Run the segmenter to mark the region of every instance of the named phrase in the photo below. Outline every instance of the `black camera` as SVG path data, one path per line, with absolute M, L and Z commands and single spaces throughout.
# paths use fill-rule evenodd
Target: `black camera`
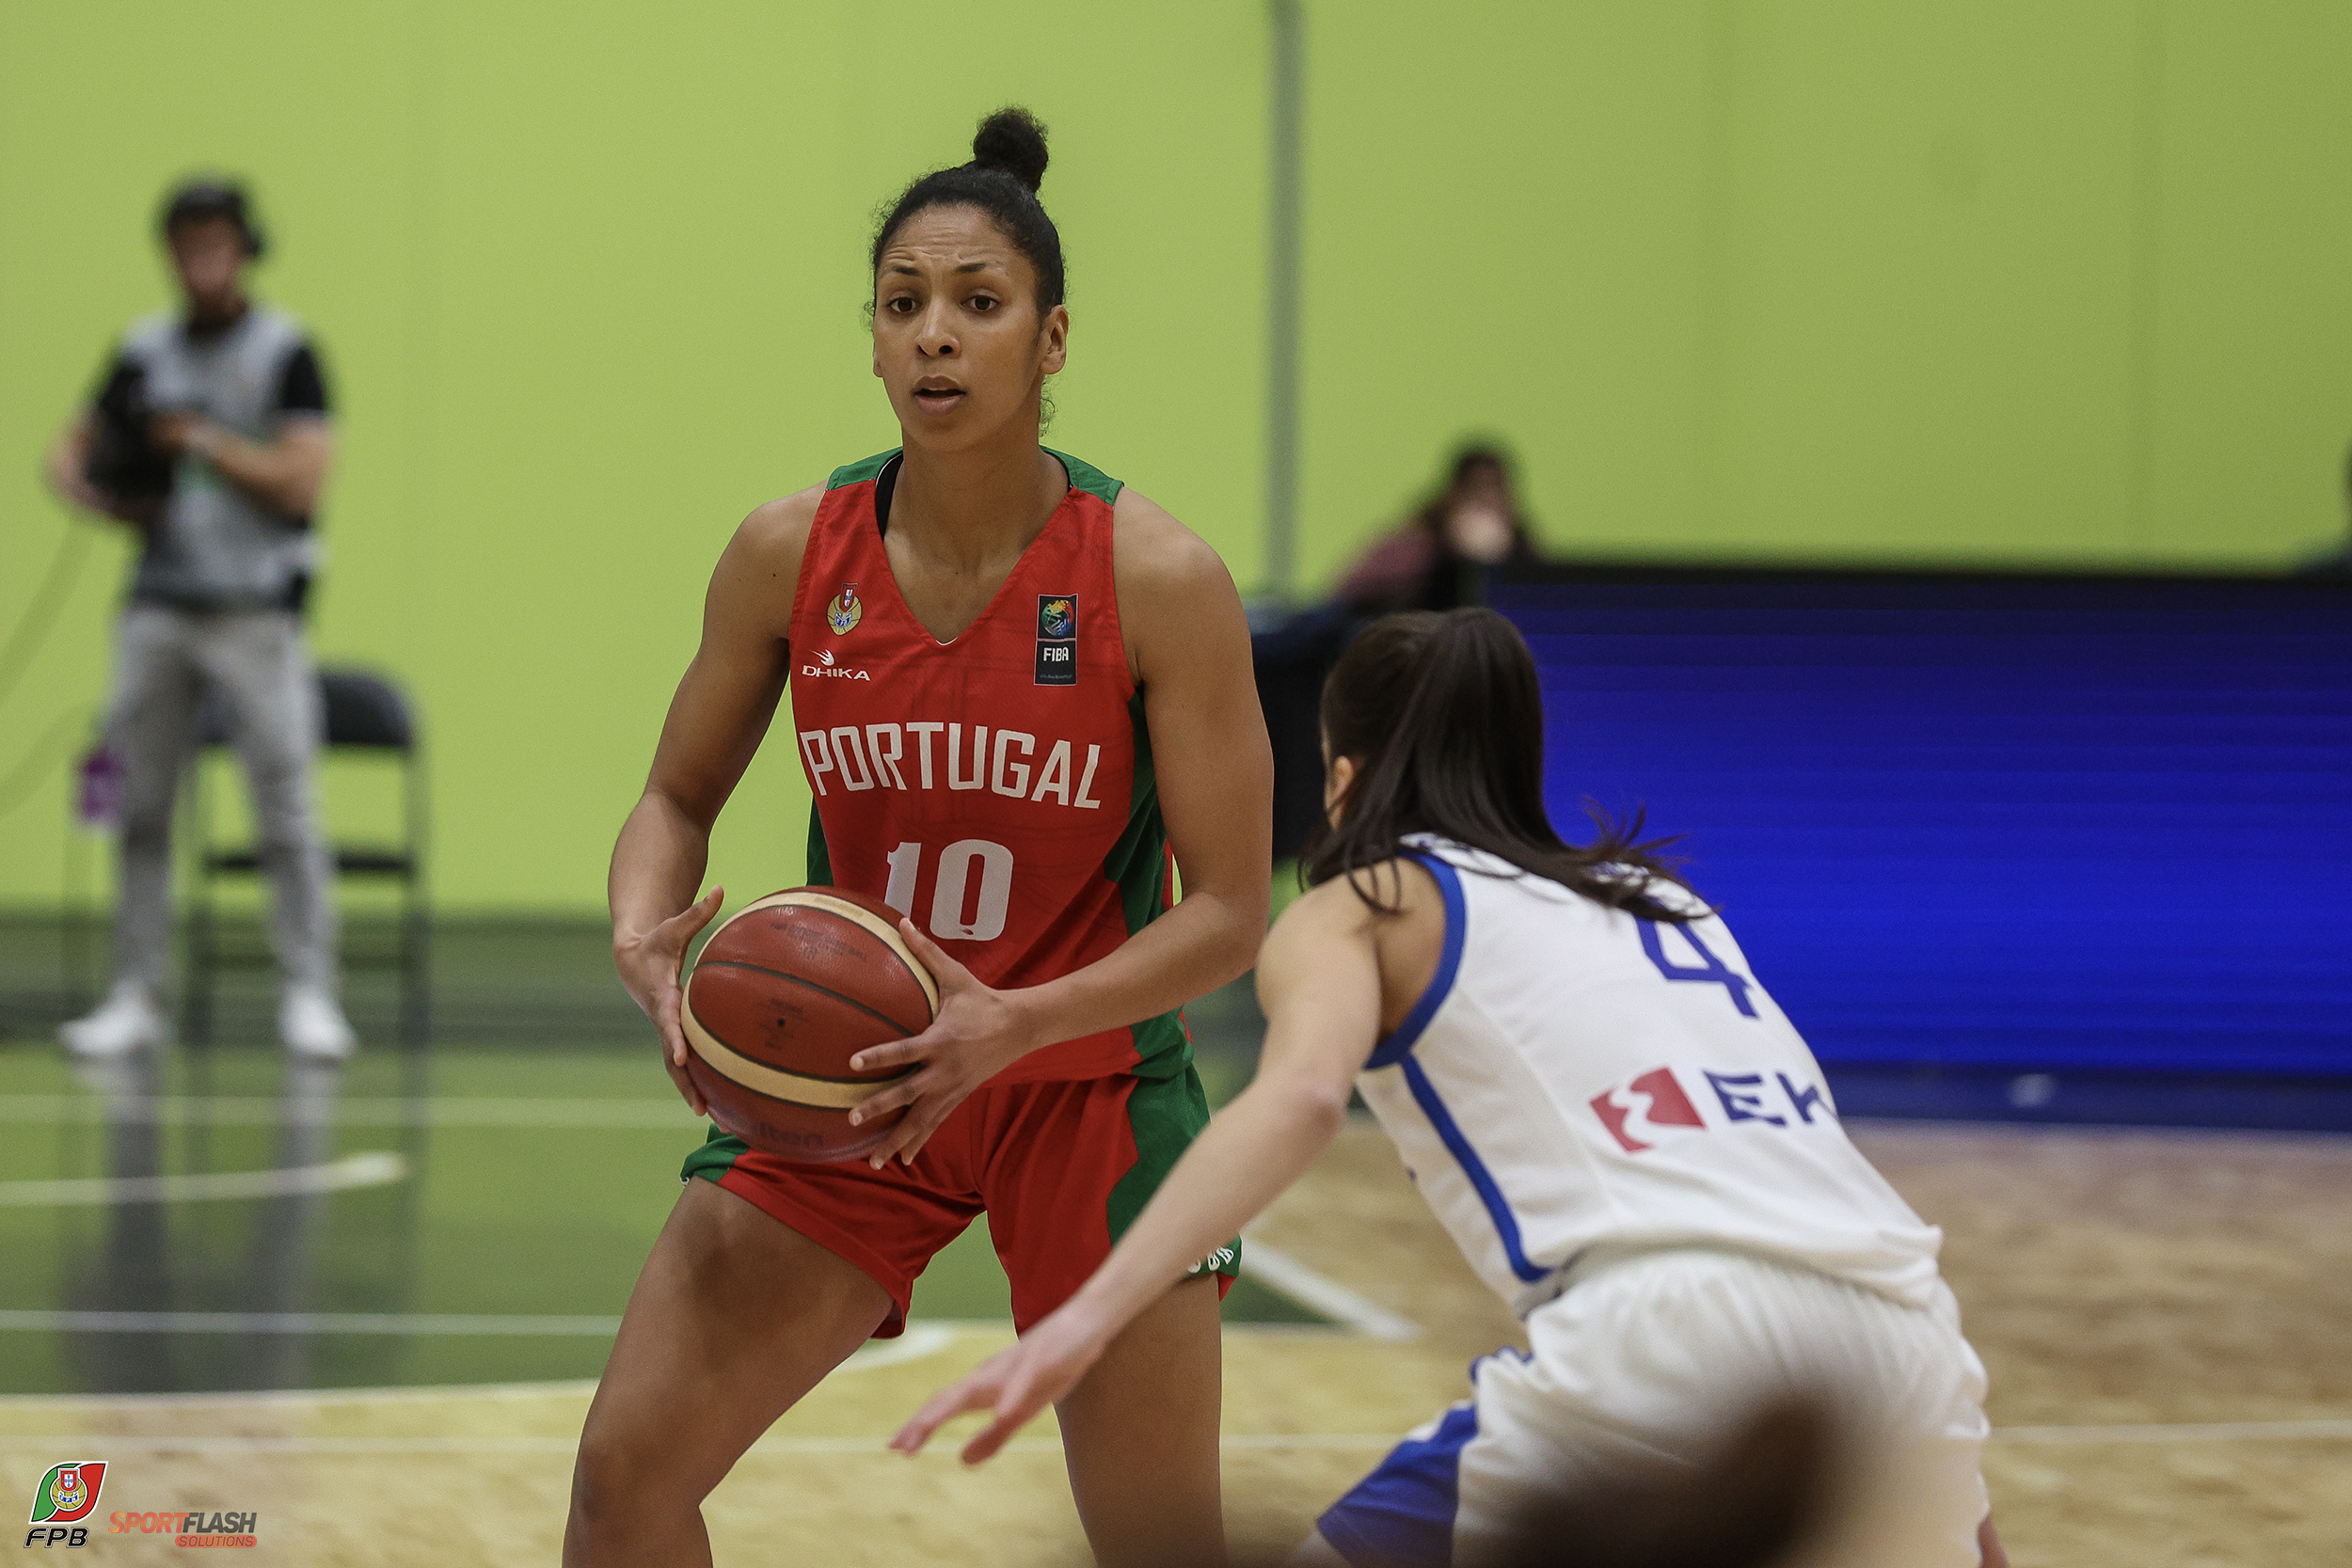
M 97 429 L 85 467 L 85 478 L 92 486 L 123 502 L 135 505 L 160 502 L 171 489 L 174 460 L 152 444 L 148 428 L 156 412 L 149 396 L 144 370 L 129 365 L 119 368 L 94 404 Z

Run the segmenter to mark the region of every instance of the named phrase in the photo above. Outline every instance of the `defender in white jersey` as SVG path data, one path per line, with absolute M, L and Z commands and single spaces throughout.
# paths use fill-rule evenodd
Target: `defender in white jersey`
M 1473 1397 L 1417 1432 L 1319 1521 L 1298 1564 L 1470 1564 L 1502 1551 L 1542 1498 L 1599 1488 L 1645 1462 L 1696 1460 L 1754 1400 L 1797 1388 L 1829 1399 L 1881 1463 L 1863 1501 L 1807 1561 L 1893 1568 L 2005 1568 L 1978 1467 L 1985 1379 L 1935 1264 L 1942 1235 L 1918 1218 L 1845 1136 L 1818 1062 L 1754 975 L 1724 922 L 1625 833 L 1574 848 L 1556 836 L 1541 803 L 1541 704 L 1532 657 L 1509 623 L 1484 610 L 1390 617 L 1365 633 L 1334 670 L 1323 700 L 1330 821 L 1302 861 L 1312 889 L 1285 912 L 1262 953 L 1258 980 L 1269 1027 L 1257 1077 L 1189 1150 L 1110 1258 L 1073 1301 L 924 1409 L 897 1439 L 910 1452 L 953 1414 L 988 1407 L 996 1417 L 963 1450 L 981 1460 L 1074 1383 L 1117 1331 L 1300 1174 L 1342 1122 L 1352 1083 L 1397 1145 L 1422 1194 L 1481 1277 L 1525 1320 L 1531 1349 L 1484 1358 L 1472 1369 Z

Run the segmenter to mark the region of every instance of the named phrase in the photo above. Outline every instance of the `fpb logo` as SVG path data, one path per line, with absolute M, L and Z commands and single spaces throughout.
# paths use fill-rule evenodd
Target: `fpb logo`
M 97 1506 L 106 1469 L 105 1462 L 83 1461 L 58 1465 L 47 1472 L 36 1491 L 25 1544 L 79 1546 L 87 1544 L 87 1528 L 76 1528 Z

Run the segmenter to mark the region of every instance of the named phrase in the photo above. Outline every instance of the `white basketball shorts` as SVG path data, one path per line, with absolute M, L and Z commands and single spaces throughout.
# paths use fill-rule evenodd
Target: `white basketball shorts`
M 1472 1397 L 1409 1434 L 1375 1470 L 1327 1512 L 1293 1563 L 1474 1568 L 1533 1500 L 1600 1485 L 1630 1468 L 1699 1460 L 1759 1398 L 1791 1389 L 1821 1395 L 1855 1450 L 1875 1456 L 1869 1475 L 1845 1478 L 1838 1521 L 1806 1562 L 1854 1567 L 1977 1568 L 1979 1528 L 1989 1509 L 1978 1456 L 1988 1433 L 1983 1366 L 1960 1333 L 1958 1307 L 1943 1286 L 1932 1308 L 1918 1309 L 1800 1266 L 1720 1249 L 1674 1249 L 1635 1254 L 1593 1269 L 1527 1320 L 1533 1352 L 1501 1351 L 1471 1367 Z

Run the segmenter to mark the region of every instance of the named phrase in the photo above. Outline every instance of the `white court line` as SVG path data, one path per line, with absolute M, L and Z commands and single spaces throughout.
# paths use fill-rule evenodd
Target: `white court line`
M 2154 1443 L 2352 1438 L 2352 1418 L 2295 1420 L 2095 1426 L 2049 1426 L 2000 1428 L 1992 1433 L 1994 1442 L 2036 1445 L 2099 1443 Z
M 1242 1273 L 1311 1310 L 1376 1339 L 1399 1343 L 1418 1338 L 1421 1326 L 1303 1264 L 1294 1258 L 1244 1233 Z
M 622 1321 L 616 1316 L 497 1314 L 12 1310 L 0 1312 L 0 1330 L 96 1333 L 170 1333 L 450 1336 L 504 1335 L 612 1337 Z
M 351 1154 L 330 1164 L 255 1171 L 146 1177 L 120 1177 L 0 1181 L 0 1207 L 90 1206 L 124 1203 L 248 1198 L 315 1194 L 384 1185 L 403 1180 L 408 1174 L 408 1163 L 398 1152 L 368 1151 Z
M 689 1130 L 701 1124 L 680 1101 L 642 1098 L 618 1099 L 489 1097 L 353 1098 L 292 1101 L 278 1097 L 128 1097 L 114 1099 L 92 1095 L 0 1095 L 0 1123 L 56 1124 L 69 1121 L 278 1126 L 282 1124 L 508 1128 L 513 1127 Z
M 599 1385 L 593 1379 L 529 1383 L 466 1385 L 425 1385 L 403 1387 L 338 1388 L 163 1393 L 114 1393 L 96 1395 L 58 1393 L 0 1395 L 0 1411 L 30 1410 L 36 1407 L 56 1407 L 77 1413 L 128 1414 L 157 1409 L 194 1408 L 246 1410 L 298 1406 L 307 1410 L 469 1399 L 492 1402 L 538 1399 L 592 1397 Z
M 79 1451 L 103 1448 L 113 1451 L 238 1455 L 377 1455 L 572 1454 L 578 1442 L 572 1437 L 481 1438 L 455 1436 L 366 1437 L 79 1434 L 0 1434 L 0 1451 Z M 2352 1438 L 2352 1418 L 2294 1421 L 2018 1428 L 1996 1430 L 1994 1441 L 2025 1443 L 2184 1442 Z M 1400 1433 L 1241 1433 L 1223 1436 L 1220 1447 L 1229 1451 L 1386 1451 L 1402 1439 Z M 881 1455 L 891 1450 L 880 1437 L 809 1437 L 770 1436 L 753 1445 L 750 1455 Z M 1009 1443 L 1007 1451 L 1058 1452 L 1058 1439 L 1029 1438 Z M 960 1445 L 952 1440 L 935 1443 L 928 1453 L 952 1456 Z
M 0 1410 L 58 1405 L 79 1411 L 129 1411 L 173 1407 L 232 1408 L 295 1406 L 313 1408 L 470 1400 L 497 1402 L 593 1396 L 599 1384 L 591 1379 L 502 1384 L 472 1384 L 373 1387 L 86 1395 L 55 1393 L 0 1395 Z M 871 1341 L 850 1355 L 834 1372 L 858 1371 L 908 1362 L 935 1354 L 968 1335 L 1011 1337 L 1009 1320 L 938 1320 L 916 1321 L 898 1339 Z
M 85 1434 L 0 1435 L 0 1451 L 96 1450 L 214 1455 L 389 1455 L 573 1454 L 579 1446 L 577 1437 L 469 1438 L 465 1437 L 184 1436 Z M 1375 1434 L 1237 1434 L 1222 1438 L 1221 1447 L 1230 1450 L 1288 1450 L 1323 1449 L 1386 1451 L 1401 1440 L 1398 1433 Z M 751 1456 L 840 1455 L 881 1455 L 892 1452 L 882 1437 L 767 1437 L 747 1450 Z M 1060 1452 L 1061 1445 L 1057 1438 L 1013 1439 L 1005 1451 Z M 961 1440 L 935 1441 L 926 1453 L 952 1458 L 961 1447 Z
M 620 1317 L 596 1315 L 137 1311 L 125 1310 L 0 1309 L 0 1332 L 291 1334 L 611 1337 L 618 1331 Z M 852 1370 L 910 1360 L 935 1353 L 967 1331 L 1010 1332 L 1009 1320 L 917 1320 L 898 1338 L 870 1342 L 842 1365 Z M 1340 1332 L 1322 1324 L 1245 1323 L 1225 1324 L 1225 1334 L 1284 1337 Z M 341 1397 L 365 1391 L 330 1389 L 311 1392 Z M 534 1387 L 538 1385 L 482 1385 L 480 1388 Z M 452 1391 L 466 1391 L 477 1386 L 458 1385 Z
M 0 1332 L 279 1334 L 320 1335 L 610 1337 L 618 1331 L 619 1317 L 592 1315 L 155 1311 L 21 1309 L 0 1311 Z M 1245 1270 L 1304 1307 L 1368 1337 L 1392 1342 L 1414 1338 L 1420 1326 L 1372 1303 L 1272 1248 L 1251 1241 L 1245 1253 Z M 842 1370 L 890 1365 L 933 1354 L 976 1323 L 917 1320 L 896 1340 L 876 1341 L 853 1354 Z M 1313 1325 L 1234 1325 L 1230 1330 L 1295 1331 Z

